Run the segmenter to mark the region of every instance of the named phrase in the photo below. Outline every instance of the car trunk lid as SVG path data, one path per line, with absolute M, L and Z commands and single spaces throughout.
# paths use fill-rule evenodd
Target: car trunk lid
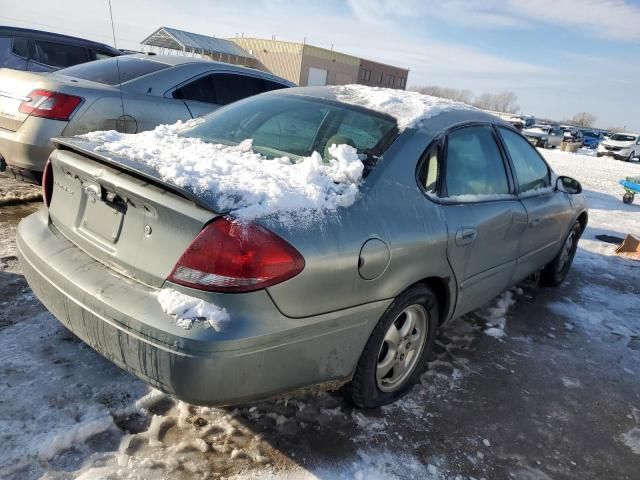
M 161 287 L 182 254 L 206 224 L 219 215 L 196 197 L 180 188 L 166 183 L 144 171 L 136 169 L 82 147 L 82 142 L 74 139 L 56 139 L 58 149 L 52 154 L 53 190 L 49 211 L 51 222 L 64 236 L 92 257 L 124 275 L 148 285 Z

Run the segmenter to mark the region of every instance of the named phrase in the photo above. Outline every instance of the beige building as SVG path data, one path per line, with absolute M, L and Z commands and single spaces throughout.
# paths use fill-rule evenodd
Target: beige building
M 161 26 L 141 42 L 141 50 L 150 52 L 202 57 L 224 62 L 251 67 L 272 73 L 301 86 L 341 85 L 358 83 L 400 89 L 405 89 L 409 70 L 368 60 L 308 44 L 275 40 L 239 37 L 231 39 L 223 39 Z
M 361 59 L 360 64 L 358 83 L 366 85 L 400 89 L 405 89 L 408 77 L 409 70 L 364 59 Z
M 405 89 L 409 70 L 361 59 L 354 56 L 307 44 L 274 40 L 239 37 L 231 40 L 255 59 L 254 67 L 269 72 L 287 79 L 301 86 L 337 85 L 358 83 L 370 85 L 377 85 L 392 88 Z M 381 83 L 375 81 L 380 75 L 382 79 Z

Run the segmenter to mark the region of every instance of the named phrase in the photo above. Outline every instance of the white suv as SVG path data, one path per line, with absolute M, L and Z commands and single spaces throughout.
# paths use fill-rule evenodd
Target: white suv
M 640 156 L 640 135 L 631 133 L 615 133 L 609 138 L 600 143 L 597 149 L 597 156 L 600 157 L 604 155 L 612 156 L 617 159 L 621 160 L 630 161 L 635 157 Z

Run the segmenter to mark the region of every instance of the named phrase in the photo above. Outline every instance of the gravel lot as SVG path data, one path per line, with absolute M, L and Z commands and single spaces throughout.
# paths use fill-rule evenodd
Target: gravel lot
M 640 465 L 640 262 L 614 256 L 615 246 L 595 239 L 601 233 L 622 237 L 628 233 L 640 234 L 640 204 L 623 205 L 617 180 L 627 175 L 640 175 L 640 165 L 553 151 L 543 152 L 557 172 L 581 179 L 591 207 L 590 225 L 581 243 L 572 271 L 563 287 L 551 290 L 525 285 L 507 292 L 486 307 L 446 326 L 438 339 L 435 354 L 421 382 L 404 400 L 378 410 L 360 411 L 347 407 L 338 395 L 327 394 L 227 408 L 194 407 L 161 394 L 109 363 L 66 331 L 41 306 L 22 278 L 13 240 L 18 220 L 39 208 L 37 203 L 0 206 L 0 479 L 50 478 L 291 478 L 550 479 L 639 479 Z M 6 180 L 0 180 L 0 190 L 10 187 Z

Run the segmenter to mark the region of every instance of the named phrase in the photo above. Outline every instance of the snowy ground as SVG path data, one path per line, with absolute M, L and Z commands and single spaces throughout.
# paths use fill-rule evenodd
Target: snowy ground
M 590 221 L 568 280 L 560 289 L 546 290 L 527 286 L 511 290 L 485 308 L 448 325 L 440 335 L 430 367 L 412 393 L 398 403 L 375 411 L 352 410 L 337 395 L 321 394 L 298 399 L 223 409 L 195 407 L 166 397 L 116 367 L 77 340 L 44 311 L 22 278 L 13 239 L 17 220 L 34 210 L 36 204 L 0 207 L 0 479 L 119 478 L 343 478 L 500 479 L 599 478 L 638 479 L 640 461 L 640 262 L 614 256 L 615 246 L 594 238 L 602 233 L 623 238 L 629 232 L 640 236 L 640 204 L 623 205 L 618 178 L 640 174 L 640 164 L 554 151 L 542 151 L 556 171 L 581 180 L 590 205 Z

